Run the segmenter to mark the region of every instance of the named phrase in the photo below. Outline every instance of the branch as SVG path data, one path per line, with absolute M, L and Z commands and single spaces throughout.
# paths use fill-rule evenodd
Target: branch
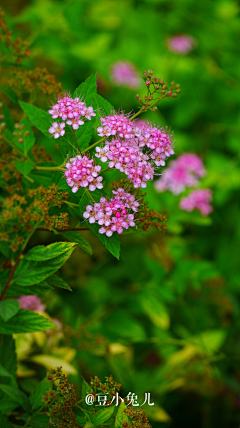
M 62 232 L 77 231 L 87 230 L 91 230 L 91 228 L 79 228 L 63 229 L 56 229 L 52 230 L 44 228 L 39 228 L 36 230 L 41 231 L 45 231 L 52 232 L 56 231 L 60 233 Z
M 15 271 L 18 264 L 20 260 L 20 258 L 23 252 L 23 250 L 22 250 L 19 255 L 14 265 L 13 266 L 8 279 L 6 284 L 4 288 L 0 297 L 0 301 L 2 300 L 10 284 Z

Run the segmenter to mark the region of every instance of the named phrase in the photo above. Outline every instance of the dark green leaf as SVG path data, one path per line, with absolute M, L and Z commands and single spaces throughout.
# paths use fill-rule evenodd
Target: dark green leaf
M 11 113 L 10 109 L 4 104 L 2 108 L 4 117 L 4 120 L 6 124 L 7 129 L 9 129 L 12 133 L 14 130 L 14 120 Z
M 24 153 L 27 154 L 30 149 L 32 148 L 35 143 L 35 137 L 33 132 L 31 128 L 31 123 L 28 118 L 23 118 L 22 120 L 21 118 L 20 124 L 24 124 L 24 134 L 27 130 L 29 133 L 29 135 L 23 135 L 23 139 L 24 141 L 23 143 L 19 143 L 19 142 L 14 140 L 14 143 L 16 147 Z
M 0 384 L 0 389 L 14 401 L 16 402 L 23 407 L 25 411 L 29 411 L 30 409 L 30 403 L 28 398 L 26 394 L 25 394 L 17 388 L 9 385 Z
M 33 125 L 43 133 L 46 137 L 51 138 L 52 136 L 48 131 L 53 121 L 49 113 L 30 104 L 26 103 L 22 101 L 19 101 L 19 104 L 27 116 L 31 121 Z
M 12 377 L 11 373 L 9 373 L 0 363 L 0 376 L 6 377 L 10 377 L 10 378 Z
M 11 337 L 13 336 L 7 336 L 0 334 L 0 361 L 1 367 L 7 371 L 12 377 L 16 378 L 17 365 L 17 361 L 15 347 L 15 340 Z M 10 381 L 8 378 L 7 380 L 4 374 L 4 378 L 5 379 L 1 378 L 1 372 L 0 374 L 0 383 L 9 383 Z M 0 395 L 0 402 L 1 400 L 1 393 Z
M 8 300 L 4 300 L 0 301 L 0 315 L 4 321 L 8 321 L 10 319 L 18 312 L 19 308 L 20 305 L 18 301 L 13 299 L 6 299 Z
M 114 406 L 110 406 L 110 407 L 104 409 L 94 414 L 91 418 L 91 422 L 96 426 L 100 425 L 106 421 L 111 417 L 114 412 L 115 408 Z
M 0 86 L 0 89 L 9 99 L 11 101 L 15 104 L 18 104 L 18 100 L 16 94 L 10 89 L 3 86 Z
M 69 290 L 69 291 L 73 291 L 72 290 L 68 284 L 60 277 L 56 275 L 52 275 L 46 279 L 47 283 L 52 287 L 57 287 Z
M 71 231 L 69 232 L 65 232 L 61 233 L 65 238 L 72 242 L 74 242 L 78 244 L 82 249 L 91 255 L 93 254 L 93 251 L 91 246 L 85 238 L 78 232 Z
M 47 292 L 52 290 L 52 286 L 51 288 L 45 281 L 43 281 L 38 284 L 37 284 L 30 286 L 24 286 L 24 289 L 23 287 L 16 284 L 11 284 L 6 293 L 6 296 L 13 296 L 15 297 L 31 295 L 39 295 Z M 2 292 L 4 285 L 0 286 L 0 291 Z
M 34 166 L 34 161 L 33 163 L 30 159 L 28 162 L 28 160 L 26 161 L 17 161 L 15 164 L 16 169 L 21 173 L 21 174 L 26 175 L 32 170 Z
M 1 413 L 0 414 L 0 427 L 3 428 L 12 428 L 12 426 L 6 417 Z
M 32 408 L 32 412 L 36 410 L 44 404 L 43 400 L 43 394 L 49 390 L 50 388 L 50 383 L 45 377 L 38 385 L 37 387 L 29 397 Z
M 92 392 L 92 387 L 86 382 L 84 378 L 82 378 L 82 385 L 81 392 L 81 396 L 83 400 L 83 407 L 88 410 L 89 410 L 89 406 L 85 401 L 86 396 L 90 393 Z
M 97 91 L 97 84 L 96 73 L 94 73 L 88 77 L 85 81 L 81 83 L 75 91 L 73 97 L 83 97 L 85 102 L 86 102 L 87 107 L 91 105 L 93 101 L 95 95 Z
M 4 334 L 27 333 L 41 331 L 45 331 L 51 329 L 56 328 L 56 325 L 54 324 L 46 318 L 37 314 L 36 312 L 20 309 L 16 315 L 6 322 L 0 322 L 0 333 Z
M 82 150 L 88 147 L 88 146 L 91 141 L 94 129 L 92 121 L 88 121 L 88 122 L 81 126 L 79 128 L 76 132 L 76 135 L 78 143 L 80 150 Z

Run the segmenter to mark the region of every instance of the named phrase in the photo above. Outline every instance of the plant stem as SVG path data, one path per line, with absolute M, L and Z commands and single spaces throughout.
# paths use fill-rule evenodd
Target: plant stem
M 73 130 L 73 133 L 75 140 L 78 151 L 81 153 L 80 150 L 76 135 L 75 130 Z
M 78 204 L 72 203 L 68 201 L 65 201 L 63 202 L 71 206 L 79 207 L 79 205 Z
M 3 141 L 4 141 L 9 145 L 23 157 L 29 160 L 30 160 L 29 157 L 16 147 L 8 138 L 4 136 L 4 133 L 2 136 Z
M 91 228 L 79 228 L 63 229 L 56 229 L 52 230 L 44 228 L 38 228 L 37 231 L 43 231 L 52 232 L 56 231 L 60 233 L 62 232 L 77 231 L 91 230 Z
M 22 426 L 22 428 L 26 428 L 34 417 L 38 414 L 44 409 L 45 405 L 45 403 L 39 410 L 29 417 L 25 425 Z
M 109 171 L 114 170 L 114 168 L 110 168 L 109 167 L 105 168 L 105 169 L 101 171 L 101 173 Z
M 35 166 L 35 170 L 44 171 L 61 171 L 65 170 L 60 166 L 56 167 L 47 167 Z
M 94 147 L 98 144 L 102 142 L 105 138 L 106 137 L 102 137 L 102 138 L 90 146 L 86 148 L 86 149 L 82 151 L 82 154 L 88 151 Z

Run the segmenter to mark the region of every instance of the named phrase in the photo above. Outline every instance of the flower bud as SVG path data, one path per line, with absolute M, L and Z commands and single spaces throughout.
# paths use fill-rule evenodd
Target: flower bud
M 142 111 L 145 111 L 146 109 L 147 108 L 143 106 L 142 109 Z
M 19 138 L 18 141 L 21 145 L 24 141 L 22 138 Z
M 167 89 L 167 86 L 169 85 L 165 84 L 161 87 L 164 89 Z
M 136 94 L 136 99 L 139 99 L 140 98 L 139 94 Z
M 157 84 L 155 87 L 155 90 L 159 90 L 159 86 Z
M 172 96 L 172 92 L 170 91 L 169 90 L 166 94 L 167 97 L 171 97 Z
M 0 103 L 0 108 L 4 107 L 3 106 L 3 103 L 1 101 Z
M 30 132 L 28 129 L 27 131 L 25 131 L 24 135 L 27 136 L 29 136 Z
M 175 93 L 171 96 L 174 98 L 178 97 L 177 96 L 177 94 Z
M 146 86 L 150 86 L 151 84 L 151 82 L 150 81 L 146 81 Z
M 182 90 L 178 89 L 176 91 L 177 94 L 181 93 L 181 91 Z
M 20 124 L 19 123 L 15 123 L 14 127 L 16 128 L 14 129 L 19 129 L 20 128 Z
M 3 120 L 4 116 L 2 115 L 0 115 L 0 120 Z
M 155 105 L 152 109 L 152 111 L 157 111 L 158 109 Z
M 175 87 L 177 89 L 181 88 L 180 87 L 180 84 L 176 84 Z
M 13 136 L 16 137 L 18 136 L 18 133 L 17 132 L 13 132 Z
M 175 85 L 175 81 L 172 81 L 171 84 L 173 87 Z
M 154 71 L 151 69 L 148 70 L 148 75 L 150 75 L 154 74 Z

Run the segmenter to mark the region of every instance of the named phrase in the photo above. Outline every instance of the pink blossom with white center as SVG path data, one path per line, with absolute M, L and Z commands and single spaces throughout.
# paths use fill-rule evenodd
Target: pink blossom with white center
M 79 127 L 79 126 L 84 125 L 84 118 L 91 120 L 91 117 L 96 116 L 94 112 L 92 107 L 87 107 L 85 102 L 81 101 L 79 97 L 73 98 L 69 95 L 62 98 L 59 98 L 56 104 L 52 106 L 52 108 L 47 112 L 51 115 L 53 119 L 60 118 L 64 121 L 67 121 L 67 124 L 71 126 L 76 131 Z M 49 131 L 51 133 L 52 128 L 50 128 Z M 58 135 L 62 137 L 62 134 Z M 54 137 L 57 138 L 59 137 Z
M 65 124 L 64 122 L 60 123 L 54 122 L 50 128 L 49 129 L 49 133 L 54 135 L 55 140 L 56 139 L 64 135 L 65 133 L 65 128 L 64 130 Z
M 114 136 L 118 134 L 119 137 L 126 138 L 131 138 L 134 125 L 133 124 L 128 117 L 126 117 L 123 113 L 121 114 L 117 114 L 111 115 L 101 118 L 100 119 L 102 123 L 102 126 L 97 128 L 98 135 L 103 137 L 105 136 L 107 137 L 111 135 Z
M 101 182 L 104 179 L 99 175 L 100 169 L 101 171 L 101 166 L 97 165 L 93 166 L 94 159 L 90 159 L 86 156 L 78 155 L 74 158 L 69 159 L 65 166 L 66 170 L 64 172 L 66 179 L 67 184 L 72 188 L 72 192 L 75 193 L 79 190 L 80 187 L 89 187 L 89 190 L 92 191 L 96 190 L 96 188 L 100 189 L 104 188 Z
M 93 223 L 97 222 L 100 227 L 99 231 L 100 234 L 106 234 L 109 238 L 115 231 L 120 235 L 124 229 L 135 226 L 134 215 L 131 211 L 137 212 L 139 204 L 135 199 L 134 195 L 126 192 L 121 187 L 116 191 L 112 191 L 114 197 L 108 200 L 104 197 L 100 198 L 99 203 L 94 203 L 93 207 L 90 205 L 86 206 L 86 210 L 83 214 L 83 217 L 89 221 L 89 223 Z
M 31 295 L 33 296 L 23 296 L 17 299 L 18 300 L 20 304 L 20 308 L 23 309 L 35 311 L 44 311 L 45 309 L 45 305 L 42 304 L 40 298 L 37 296 L 35 295 Z
M 155 187 L 157 191 L 162 192 L 168 190 L 174 194 L 177 195 L 183 192 L 187 187 L 191 187 L 197 185 L 200 177 L 201 179 L 206 173 L 206 172 L 201 159 L 197 155 L 189 153 L 185 153 L 177 158 L 176 160 L 170 162 L 169 166 L 164 172 L 161 178 L 154 183 Z
M 180 202 L 180 208 L 183 210 L 190 212 L 194 210 L 195 209 L 199 210 L 203 216 L 207 216 L 211 213 L 213 209 L 210 203 L 212 200 L 212 193 L 210 189 L 197 189 L 199 190 L 194 190 L 190 192 L 188 196 L 181 199 Z
M 140 74 L 132 63 L 127 61 L 118 61 L 111 66 L 110 75 L 111 73 L 111 79 L 113 83 L 117 86 L 123 86 L 127 87 L 131 89 L 134 89 L 139 87 L 141 83 L 141 79 Z
M 176 53 L 181 55 L 185 55 L 193 49 L 196 45 L 197 44 L 195 39 L 191 36 L 184 34 L 180 35 L 179 35 L 171 37 L 167 40 L 167 45 L 169 50 Z

